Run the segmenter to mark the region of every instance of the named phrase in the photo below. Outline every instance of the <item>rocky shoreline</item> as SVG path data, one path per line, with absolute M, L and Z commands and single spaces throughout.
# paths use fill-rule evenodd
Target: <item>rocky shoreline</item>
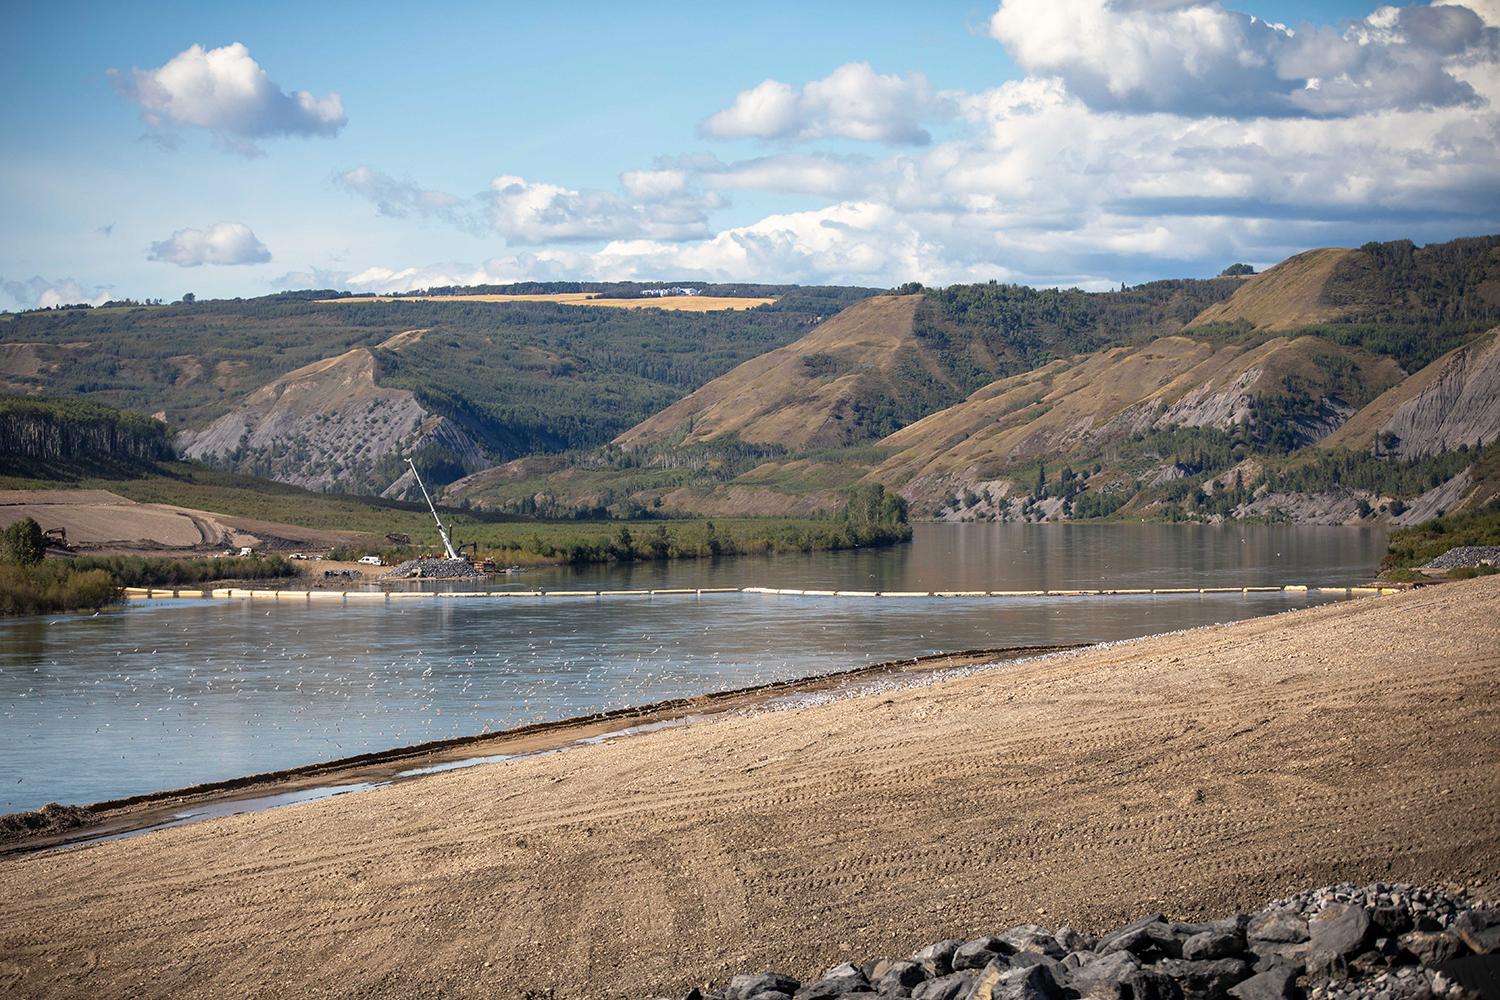
M 1236 1000 L 1427 1000 L 1468 1000 L 1492 996 L 1500 981 L 1500 906 L 1432 888 L 1380 883 L 1362 887 L 1341 883 L 1272 902 L 1258 912 L 1205 922 L 1175 922 L 1158 913 L 1103 935 L 1088 935 L 1065 926 L 1054 930 L 1024 924 L 992 936 L 935 942 L 907 957 L 840 964 L 809 983 L 777 972 L 738 974 L 723 986 L 691 990 L 683 1000 L 869 1000 L 910 997 L 914 1000 Z

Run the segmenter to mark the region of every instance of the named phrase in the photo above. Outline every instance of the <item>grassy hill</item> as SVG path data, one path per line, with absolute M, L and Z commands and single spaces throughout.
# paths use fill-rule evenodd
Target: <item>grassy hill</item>
M 1233 278 L 1208 281 L 1166 281 L 1105 294 L 1004 285 L 973 285 L 876 297 L 859 302 L 793 343 L 745 363 L 616 438 L 616 443 L 630 449 L 673 441 L 693 443 L 729 438 L 750 443 L 774 443 L 793 451 L 868 443 L 962 398 L 994 378 L 1030 370 L 1053 359 L 1115 344 L 1137 342 L 1177 331 L 1208 304 L 1228 297 L 1239 285 Z
M 243 447 L 222 428 L 194 453 L 229 468 L 290 478 L 323 488 L 382 490 L 402 473 L 402 448 L 416 452 L 431 475 L 444 479 L 519 455 L 598 445 L 738 364 L 798 337 L 869 290 L 755 286 L 716 289 L 732 298 L 775 298 L 774 303 L 746 310 L 695 312 L 655 308 L 591 309 L 546 302 L 399 299 L 379 302 L 317 301 L 322 292 L 175 305 L 38 311 L 5 316 L 0 326 L 0 389 L 19 393 L 65 395 L 157 414 L 179 429 L 201 432 L 286 375 L 357 353 L 360 374 L 353 393 L 333 378 L 275 416 L 276 434 L 260 433 L 266 413 L 254 412 L 238 423 L 250 437 Z M 451 434 L 398 435 L 395 449 L 357 449 L 352 434 L 336 435 L 322 448 L 326 423 L 354 425 L 356 415 L 390 403 L 384 389 L 406 392 L 405 416 L 414 423 L 444 422 Z
M 1352 518 L 1372 501 L 1393 518 L 1420 493 L 1428 507 L 1447 502 L 1429 481 L 1440 472 L 1457 502 L 1467 503 L 1487 489 L 1481 474 L 1461 490 L 1458 445 L 1490 441 L 1500 426 L 1500 353 L 1481 334 L 1500 320 L 1500 236 L 1416 247 L 1408 241 L 1302 253 L 1259 276 L 1159 283 L 1104 294 L 973 284 L 865 300 L 789 345 L 743 364 L 617 438 L 611 448 L 511 463 L 457 482 L 451 495 L 502 509 L 664 509 L 721 515 L 822 510 L 854 482 L 878 483 L 902 491 L 919 515 L 964 518 L 1130 515 Z M 1358 473 L 1363 485 L 1334 508 L 1312 511 L 1277 490 L 1339 489 L 1346 450 L 1373 448 L 1378 435 L 1390 454 Z M 1047 466 L 1069 480 L 1044 482 Z M 1314 464 L 1306 454 L 1338 454 Z

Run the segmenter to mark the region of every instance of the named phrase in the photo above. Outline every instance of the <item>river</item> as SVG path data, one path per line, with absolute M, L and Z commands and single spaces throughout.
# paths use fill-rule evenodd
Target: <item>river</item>
M 103 612 L 0 620 L 0 813 L 35 808 L 46 802 L 84 803 L 266 771 L 397 746 L 946 650 L 1110 640 L 1273 613 L 1334 599 L 1328 595 L 1275 593 L 1054 598 L 842 599 L 720 595 L 601 599 L 412 601 L 370 604 L 157 600 Z M 1286 526 L 920 524 L 912 544 L 881 550 L 538 571 L 514 579 L 514 588 L 587 589 L 753 586 L 870 591 L 999 590 L 1357 584 L 1371 579 L 1386 545 L 1380 530 Z

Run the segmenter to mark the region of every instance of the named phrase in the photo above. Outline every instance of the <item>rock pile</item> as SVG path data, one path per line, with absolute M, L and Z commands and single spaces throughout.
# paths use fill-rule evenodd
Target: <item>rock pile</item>
M 1438 891 L 1400 884 L 1361 887 L 1341 884 L 1278 900 L 1257 913 L 1198 923 L 1170 921 L 1158 913 L 1096 938 L 1064 926 L 1054 931 L 1033 925 L 1018 926 L 997 935 L 932 943 L 909 957 L 841 964 L 806 984 L 779 972 L 736 975 L 724 987 L 691 991 L 685 1000 L 871 1000 L 884 997 L 922 1000 L 1268 1000 L 1370 998 L 1374 1000 L 1473 1000 L 1488 995 L 1500 978 L 1500 908 Z
M 430 559 L 420 558 L 405 561 L 384 575 L 381 579 L 460 579 L 484 576 L 469 560 Z
M 1451 549 L 1423 565 L 1421 569 L 1448 569 L 1468 567 L 1477 567 L 1484 564 L 1500 565 L 1500 546 L 1458 546 Z

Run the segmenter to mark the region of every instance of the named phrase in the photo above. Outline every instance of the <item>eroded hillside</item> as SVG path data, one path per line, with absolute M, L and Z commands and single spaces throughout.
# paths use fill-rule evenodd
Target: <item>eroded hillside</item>
M 404 494 L 408 485 L 401 464 L 402 456 L 435 452 L 460 465 L 479 466 L 485 458 L 481 446 L 452 420 L 424 409 L 412 391 L 377 385 L 375 357 L 369 349 L 360 348 L 295 370 L 254 391 L 241 404 L 200 431 L 184 431 L 177 442 L 186 457 L 320 491 L 340 487 L 353 492 Z M 414 341 L 423 331 L 401 333 L 381 345 L 393 350 Z
M 931 415 L 879 442 L 893 453 L 869 474 L 869 478 L 899 489 L 920 508 L 930 508 L 958 491 L 994 487 L 1014 492 L 1018 470 L 1057 456 L 1083 464 L 1124 452 L 1132 440 L 1176 427 L 1238 433 L 1247 443 L 1279 441 L 1289 450 L 1315 442 L 1341 425 L 1358 406 L 1401 380 L 1402 373 L 1393 361 L 1311 337 L 1275 338 L 1253 347 L 1172 336 L 1136 348 L 1118 348 L 1053 363 L 1042 369 L 991 384 L 960 404 Z

